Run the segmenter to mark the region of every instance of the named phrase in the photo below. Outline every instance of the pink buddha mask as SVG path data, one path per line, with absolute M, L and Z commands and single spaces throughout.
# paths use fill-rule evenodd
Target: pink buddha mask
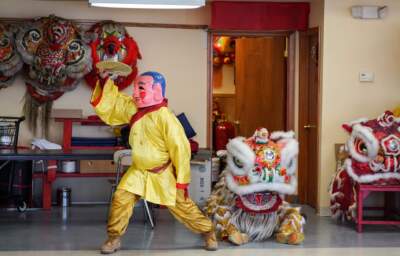
M 137 107 L 140 108 L 148 107 L 162 103 L 164 99 L 162 87 L 160 83 L 154 82 L 153 76 L 147 75 L 142 75 L 135 78 L 134 88 L 134 92 L 133 97 L 135 101 Z

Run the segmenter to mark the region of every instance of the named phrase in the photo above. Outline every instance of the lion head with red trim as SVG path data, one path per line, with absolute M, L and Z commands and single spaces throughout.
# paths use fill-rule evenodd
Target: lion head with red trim
M 33 98 L 40 103 L 54 100 L 61 96 L 64 92 L 72 90 L 76 88 L 80 79 L 91 70 L 91 58 L 90 49 L 83 41 L 81 37 L 80 32 L 76 25 L 71 21 L 54 16 L 40 18 L 31 23 L 25 24 L 17 35 L 17 48 L 22 57 L 24 62 L 28 65 L 27 80 L 28 92 Z
M 22 59 L 16 49 L 15 45 L 13 32 L 10 25 L 0 24 L 0 88 L 7 87 L 12 83 L 14 77 L 22 67 L 23 65 Z
M 332 216 L 336 218 L 354 219 L 356 215 L 357 201 L 355 187 L 357 183 L 385 185 L 396 184 L 400 184 L 400 118 L 395 117 L 392 112 L 387 111 L 375 119 L 360 119 L 343 125 L 343 128 L 350 134 L 350 138 L 347 140 L 346 149 L 348 156 L 335 175 L 331 185 L 331 206 Z
M 48 123 L 52 105 L 52 102 L 61 96 L 66 92 L 75 89 L 78 85 L 81 78 L 91 70 L 91 52 L 89 47 L 84 43 L 79 29 L 72 21 L 51 15 L 47 17 L 43 17 L 22 25 L 17 35 L 16 40 L 17 49 L 26 65 L 26 77 L 27 95 L 25 102 L 24 111 L 31 129 L 35 132 L 38 117 L 41 117 L 44 122 L 42 127 L 47 135 Z M 41 115 L 37 115 L 39 110 L 42 110 Z
M 121 90 L 131 85 L 133 81 L 136 77 L 138 72 L 137 67 L 137 60 L 142 58 L 136 41 L 130 36 L 122 24 L 111 21 L 104 21 L 95 24 L 89 31 L 88 34 L 91 39 L 90 46 L 92 50 L 93 68 L 92 72 L 85 77 L 88 84 L 93 88 L 95 87 L 97 80 L 97 75 L 98 71 L 96 67 L 96 63 L 103 61 L 114 61 L 121 62 L 128 65 L 132 68 L 132 72 L 127 77 L 119 76 L 113 80 L 120 90 Z
M 350 138 L 347 142 L 347 146 L 350 156 L 345 162 L 345 167 L 349 175 L 356 181 L 362 183 L 387 183 L 400 181 L 400 118 L 396 118 L 391 111 L 387 111 L 375 119 L 369 120 L 362 119 L 342 126 L 350 133 Z

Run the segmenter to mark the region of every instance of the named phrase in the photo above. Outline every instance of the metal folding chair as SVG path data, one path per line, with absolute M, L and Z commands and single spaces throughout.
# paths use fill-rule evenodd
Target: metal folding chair
M 121 175 L 124 171 L 125 167 L 127 167 L 131 165 L 132 159 L 132 150 L 130 149 L 125 149 L 123 150 L 119 150 L 114 153 L 114 162 L 117 166 L 115 179 L 113 183 L 112 183 L 110 199 L 110 203 L 111 203 L 113 195 L 120 181 Z M 153 216 L 152 209 L 149 205 L 147 201 L 143 199 L 144 207 L 144 213 L 146 218 L 149 222 L 152 228 L 154 228 L 155 224 L 155 220 Z

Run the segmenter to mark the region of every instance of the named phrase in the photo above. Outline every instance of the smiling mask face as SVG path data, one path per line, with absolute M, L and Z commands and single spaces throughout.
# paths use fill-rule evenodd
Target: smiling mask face
M 154 83 L 154 80 L 152 76 L 143 75 L 136 78 L 134 88 L 134 92 L 133 96 L 136 104 L 138 108 L 142 108 L 160 104 L 164 99 L 161 86 L 159 83 Z

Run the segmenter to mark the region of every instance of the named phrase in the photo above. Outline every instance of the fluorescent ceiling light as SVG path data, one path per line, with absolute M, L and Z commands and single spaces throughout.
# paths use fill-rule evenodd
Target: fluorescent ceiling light
M 127 8 L 148 9 L 192 9 L 201 7 L 205 5 L 205 0 L 89 0 L 90 6 L 98 7 L 117 8 Z

